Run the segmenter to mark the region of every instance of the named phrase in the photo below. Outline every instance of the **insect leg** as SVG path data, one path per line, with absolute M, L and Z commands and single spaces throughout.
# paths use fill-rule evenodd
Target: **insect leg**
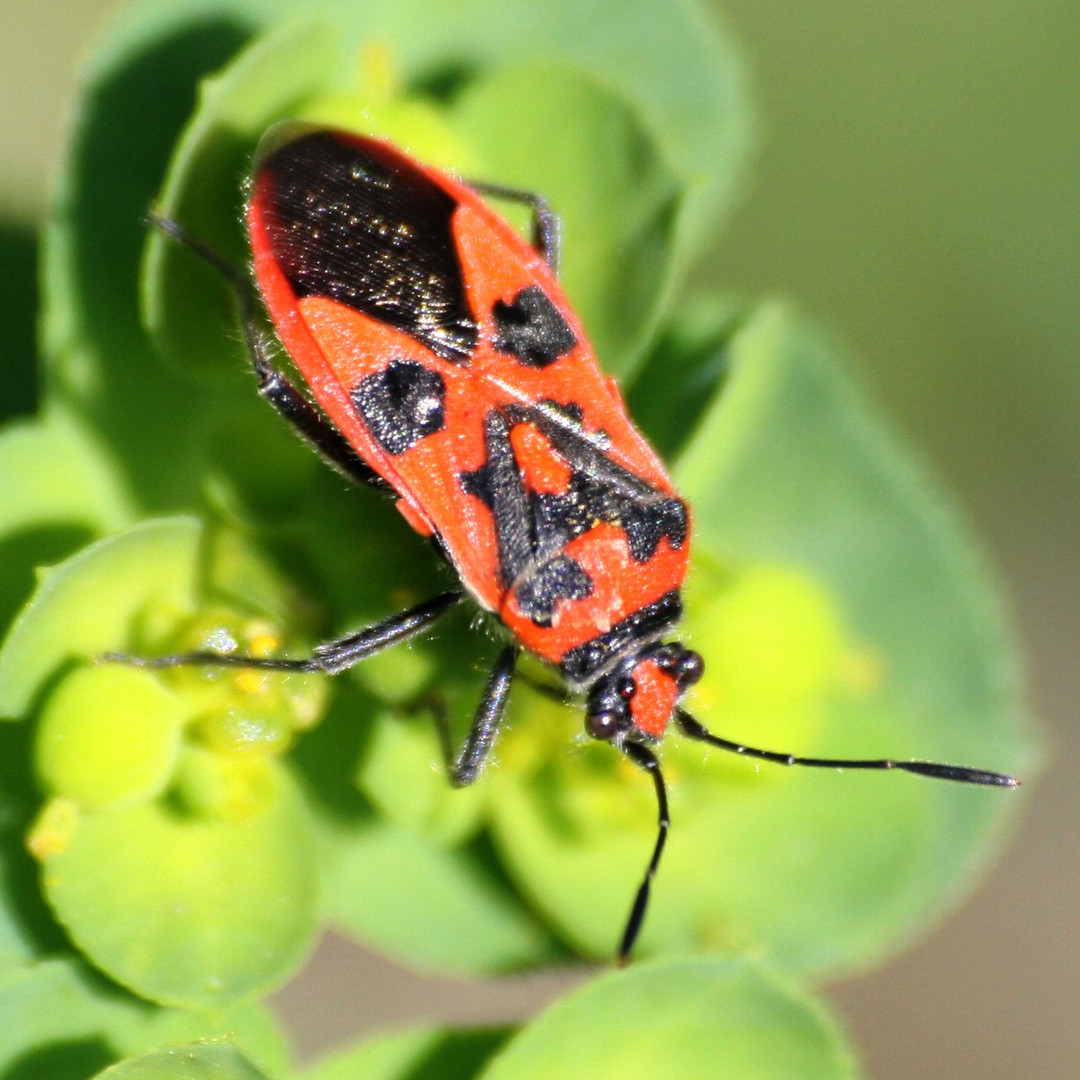
M 532 243 L 554 273 L 558 273 L 561 251 L 561 220 L 550 208 L 543 195 L 485 182 L 468 181 L 468 185 L 480 194 L 523 204 L 530 208 L 532 215 Z
M 389 484 L 358 455 L 345 438 L 310 401 L 273 363 L 271 343 L 259 326 L 257 293 L 247 276 L 172 219 L 151 213 L 147 221 L 174 241 L 188 248 L 225 277 L 232 287 L 240 308 L 242 325 L 259 393 L 330 465 L 348 478 L 385 491 L 391 490 Z
M 900 770 L 929 777 L 979 785 L 1014 787 L 1019 786 L 1020 780 L 1008 775 L 969 767 L 922 761 L 898 761 L 890 759 L 828 759 L 804 757 L 746 746 L 712 734 L 699 722 L 681 709 L 677 709 L 675 715 L 678 726 L 688 737 L 743 756 L 787 766 L 801 766 L 842 769 L 881 770 Z
M 256 657 L 209 651 L 196 651 L 149 658 L 114 652 L 103 654 L 101 660 L 154 669 L 199 665 L 310 673 L 336 674 L 391 646 L 414 637 L 430 628 L 441 616 L 464 597 L 462 590 L 447 590 L 433 599 L 398 613 L 360 630 L 317 646 L 309 657 L 301 658 Z
M 656 874 L 670 827 L 670 821 L 666 789 L 658 759 L 652 751 L 642 744 L 626 740 L 621 748 L 632 761 L 651 775 L 655 786 L 658 805 L 658 836 L 645 875 L 635 897 L 617 954 L 618 966 L 625 966 L 642 926 L 648 903 L 652 881 Z
M 449 768 L 451 782 L 458 787 L 468 786 L 475 780 L 489 756 L 506 712 L 518 653 L 517 645 L 508 645 L 498 658 L 487 682 L 468 734 L 463 745 Z

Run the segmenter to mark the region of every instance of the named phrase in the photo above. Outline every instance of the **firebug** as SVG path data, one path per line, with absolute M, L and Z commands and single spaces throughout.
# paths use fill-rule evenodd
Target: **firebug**
M 658 834 L 617 949 L 620 963 L 627 959 L 640 929 L 669 828 L 666 789 L 655 747 L 672 721 L 683 735 L 725 750 L 782 765 L 903 771 L 966 783 L 1012 787 L 1019 781 L 995 772 L 931 762 L 808 758 L 745 746 L 716 736 L 681 707 L 680 698 L 704 674 L 703 658 L 670 637 L 678 624 L 692 533 L 690 513 L 656 455 L 628 418 L 614 382 L 602 376 L 582 328 L 557 281 L 560 224 L 541 197 L 519 190 L 462 181 L 420 163 L 384 141 L 334 130 L 285 123 L 270 130 L 257 152 L 246 211 L 255 285 L 170 219 L 154 218 L 156 225 L 226 273 L 236 288 L 259 393 L 333 466 L 349 478 L 387 492 L 414 530 L 428 538 L 457 574 L 460 586 L 296 658 L 268 658 L 202 651 L 152 658 L 113 654 L 112 658 L 151 667 L 203 664 L 334 674 L 431 628 L 444 613 L 468 597 L 502 624 L 507 640 L 484 689 L 469 732 L 448 772 L 455 786 L 474 782 L 490 752 L 504 716 L 518 656 L 523 649 L 551 665 L 571 693 L 585 700 L 585 731 L 621 751 L 652 778 L 658 803 Z M 534 235 L 528 244 L 485 202 L 485 197 L 524 203 L 531 211 Z M 303 385 L 283 374 L 255 317 L 259 297 Z

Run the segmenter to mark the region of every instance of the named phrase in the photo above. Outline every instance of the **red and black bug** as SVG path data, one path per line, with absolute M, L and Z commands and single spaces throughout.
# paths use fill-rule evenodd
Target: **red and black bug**
M 659 805 L 659 833 L 619 945 L 619 960 L 627 958 L 639 931 L 669 826 L 666 790 L 654 746 L 672 720 L 684 735 L 723 749 L 784 765 L 898 770 L 974 784 L 1015 786 L 1013 777 L 927 761 L 811 759 L 748 747 L 715 736 L 679 706 L 681 696 L 703 675 L 703 658 L 669 637 L 679 621 L 691 535 L 690 515 L 655 454 L 630 422 L 613 381 L 603 376 L 557 280 L 559 224 L 539 196 L 494 186 L 464 183 L 415 161 L 385 142 L 344 132 L 282 125 L 268 134 L 257 156 L 247 213 L 256 287 L 278 337 L 305 384 L 302 391 L 280 371 L 257 324 L 250 282 L 167 219 L 157 225 L 219 267 L 236 285 L 259 391 L 330 463 L 349 477 L 388 492 L 415 531 L 430 538 L 457 574 L 462 586 L 316 649 L 310 657 L 278 660 L 199 651 L 151 659 L 113 657 L 152 667 L 207 664 L 333 674 L 427 629 L 468 595 L 503 624 L 509 640 L 490 674 L 465 743 L 449 768 L 455 785 L 475 780 L 495 740 L 506 707 L 518 653 L 523 649 L 546 661 L 586 704 L 586 731 L 618 748 L 652 777 Z M 523 241 L 481 196 L 524 202 L 533 211 L 533 244 Z

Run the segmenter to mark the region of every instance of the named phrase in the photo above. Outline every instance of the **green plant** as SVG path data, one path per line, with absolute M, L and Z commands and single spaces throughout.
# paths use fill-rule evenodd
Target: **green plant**
M 738 63 L 718 29 L 688 0 L 607 4 L 407 0 L 323 5 L 309 21 L 283 0 L 143 1 L 133 5 L 95 54 L 43 248 L 42 413 L 0 435 L 0 527 L 11 557 L 10 628 L 0 656 L 0 714 L 29 722 L 4 729 L 0 1010 L 0 1062 L 9 1075 L 88 1076 L 116 1061 L 109 1076 L 292 1075 L 281 1039 L 257 998 L 288 978 L 326 922 L 421 969 L 479 975 L 610 955 L 653 834 L 652 790 L 606 746 L 573 744 L 581 716 L 522 685 L 495 767 L 470 791 L 452 792 L 431 765 L 441 757 L 430 713 L 434 700 L 460 728 L 477 698 L 493 643 L 467 631 L 468 616 L 414 647 L 375 658 L 337 680 L 185 670 L 157 673 L 93 663 L 108 649 L 161 654 L 223 634 L 252 648 L 295 650 L 438 590 L 438 567 L 386 501 L 342 486 L 257 400 L 239 344 L 229 292 L 209 270 L 139 224 L 153 201 L 239 263 L 240 178 L 261 131 L 285 115 L 374 130 L 465 174 L 546 193 L 566 222 L 565 282 L 602 358 L 695 509 L 695 565 L 688 592 L 688 631 L 710 666 L 693 706 L 717 732 L 802 753 L 923 756 L 1024 770 L 1028 762 L 1009 635 L 983 569 L 947 506 L 853 389 L 828 343 L 784 303 L 722 299 L 686 289 L 687 268 L 716 233 L 743 176 L 751 123 Z M 359 1045 L 304 1076 L 417 1076 L 425 1069 L 511 1080 L 572 1064 L 594 1076 L 853 1076 L 856 1066 L 834 1022 L 806 986 L 888 957 L 955 900 L 990 855 L 1012 798 L 901 777 L 806 775 L 729 760 L 675 742 L 664 748 L 676 825 L 635 966 L 602 974 L 517 1033 L 420 1030 Z

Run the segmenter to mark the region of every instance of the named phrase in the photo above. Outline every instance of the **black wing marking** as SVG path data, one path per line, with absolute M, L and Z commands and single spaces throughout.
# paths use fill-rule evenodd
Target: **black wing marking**
M 501 588 L 514 590 L 520 609 L 538 625 L 549 625 L 559 600 L 578 600 L 593 595 L 594 585 L 587 572 L 564 551 L 568 543 L 601 523 L 615 524 L 625 532 L 632 559 L 641 564 L 651 559 L 664 536 L 678 549 L 686 540 L 688 523 L 685 505 L 679 499 L 662 493 L 609 458 L 581 431 L 580 410 L 547 402 L 535 407 L 515 406 L 489 412 L 485 420 L 485 464 L 459 477 L 463 491 L 480 499 L 492 512 L 498 549 L 498 577 Z M 509 435 L 518 423 L 533 423 L 571 465 L 570 481 L 564 492 L 536 492 L 528 490 Z
M 437 371 L 410 359 L 393 359 L 386 367 L 363 377 L 353 389 L 350 396 L 362 420 L 374 439 L 391 455 L 397 456 L 405 453 L 424 438 L 444 429 L 446 388 L 443 376 Z
M 466 363 L 477 343 L 479 327 L 465 297 L 462 271 L 450 224 L 458 203 L 406 158 L 379 142 L 345 139 L 329 131 L 317 131 L 285 143 L 259 164 L 259 179 L 270 176 L 267 229 L 270 247 L 298 297 L 328 296 L 402 331 L 450 362 Z
M 557 548 L 541 544 L 536 529 L 535 496 L 527 490 L 510 441 L 511 421 L 499 410 L 491 410 L 485 421 L 486 463 L 475 471 L 463 473 L 460 478 L 463 490 L 484 502 L 492 512 L 498 549 L 498 572 L 500 585 L 507 590 L 513 589 L 521 611 L 539 626 L 550 625 L 558 601 L 583 599 L 592 594 L 594 586 L 591 578 L 580 564 Z
M 497 350 L 514 357 L 519 363 L 542 369 L 550 365 L 571 351 L 577 343 L 577 338 L 555 305 L 538 285 L 530 285 L 520 290 L 509 303 L 497 301 L 493 308 L 495 332 L 492 343 Z

